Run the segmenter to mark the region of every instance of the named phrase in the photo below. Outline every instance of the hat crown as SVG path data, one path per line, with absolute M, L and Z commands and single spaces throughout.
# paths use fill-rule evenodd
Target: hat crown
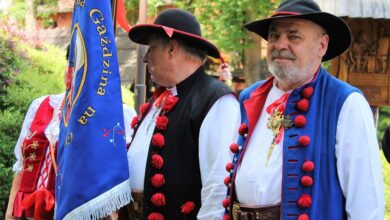
M 172 28 L 176 30 L 182 31 L 199 36 L 201 36 L 201 32 L 200 25 L 195 16 L 189 12 L 179 9 L 174 8 L 176 9 L 167 9 L 161 12 L 158 16 L 154 22 L 154 24 L 161 25 L 167 27 Z
M 312 0 L 286 0 L 282 2 L 276 10 L 276 14 L 283 12 L 289 12 L 301 14 L 315 13 L 322 12 L 320 8 L 317 3 Z

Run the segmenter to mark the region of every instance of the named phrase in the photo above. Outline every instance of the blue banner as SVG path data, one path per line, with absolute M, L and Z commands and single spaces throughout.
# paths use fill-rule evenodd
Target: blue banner
M 62 115 L 57 156 L 58 164 L 56 182 L 56 210 L 55 215 L 56 219 L 96 219 L 104 217 L 123 206 L 129 203 L 131 198 L 127 158 L 126 154 L 124 122 L 119 73 L 111 10 L 110 0 L 75 0 L 73 15 L 71 34 L 66 92 Z

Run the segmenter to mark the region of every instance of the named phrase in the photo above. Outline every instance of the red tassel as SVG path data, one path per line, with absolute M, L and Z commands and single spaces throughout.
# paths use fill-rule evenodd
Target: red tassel
M 184 214 L 189 214 L 195 207 L 195 203 L 190 201 L 191 202 L 187 202 L 181 206 L 181 212 Z
M 156 127 L 161 130 L 165 130 L 167 127 L 169 121 L 167 117 L 163 115 L 164 116 L 160 116 L 156 118 Z
M 310 99 L 314 91 L 313 87 L 309 86 L 311 87 L 307 87 L 302 90 L 302 96 L 307 99 Z
M 164 136 L 160 133 L 157 133 L 153 135 L 152 138 L 152 142 L 151 140 L 152 145 L 158 148 L 162 148 L 165 144 L 165 140 Z
M 230 145 L 230 148 L 231 152 L 235 153 L 239 152 L 239 145 L 235 143 L 234 143 Z
M 244 123 L 240 125 L 239 130 L 239 134 L 243 136 L 248 133 L 248 127 L 246 123 Z
M 231 179 L 228 175 L 226 178 L 225 176 L 224 183 L 227 187 L 231 182 Z
M 306 124 L 306 120 L 305 116 L 301 115 L 299 115 L 295 117 L 294 121 L 294 125 L 299 128 L 301 128 L 305 126 Z
M 303 214 L 301 214 L 298 218 L 298 220 L 310 220 L 309 216 L 305 213 Z
M 297 205 L 298 203 L 298 207 L 299 206 L 303 208 L 307 208 L 311 206 L 312 200 L 310 195 L 306 194 L 302 194 L 298 201 Z
M 297 106 L 298 110 L 302 111 L 303 112 L 307 112 L 309 107 L 309 101 L 306 99 L 305 98 L 301 99 L 299 102 L 298 100 Z
M 225 208 L 227 208 L 228 207 L 230 202 L 228 198 L 225 198 L 222 202 L 222 206 Z
M 304 176 L 301 178 L 301 182 L 304 187 L 308 187 L 313 185 L 313 181 L 312 177 L 308 176 Z
M 300 136 L 298 139 L 298 144 L 301 146 L 305 147 L 309 145 L 310 143 L 310 137 L 306 135 L 302 135 L 304 136 Z
M 302 166 L 303 171 L 307 172 L 311 172 L 314 168 L 314 164 L 313 162 L 308 160 L 307 162 L 306 160 Z
M 230 162 L 226 164 L 226 169 L 229 173 L 232 169 L 233 171 L 234 166 L 233 163 Z
M 155 212 L 151 213 L 148 215 L 148 220 L 164 220 L 164 216 L 162 214 Z
M 153 154 L 151 157 L 151 162 L 153 167 L 157 169 L 161 169 L 164 163 L 164 162 L 163 158 L 159 155 L 157 154 Z
M 166 203 L 164 194 L 160 193 L 158 193 L 154 194 L 151 198 L 151 202 L 156 206 L 161 207 L 159 206 L 164 206 Z
M 159 188 L 165 184 L 165 179 L 163 174 L 155 174 L 151 179 L 151 183 L 153 187 L 158 188 Z

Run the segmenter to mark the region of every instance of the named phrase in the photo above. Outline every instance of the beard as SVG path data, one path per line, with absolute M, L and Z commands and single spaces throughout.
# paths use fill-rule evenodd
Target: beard
M 309 67 L 299 68 L 294 64 L 296 57 L 293 53 L 286 50 L 276 50 L 276 49 L 272 51 L 271 56 L 267 61 L 268 65 L 268 68 L 271 74 L 279 81 L 281 81 L 287 84 L 292 85 L 300 84 L 307 80 L 308 76 L 309 78 L 310 72 L 306 70 L 310 68 Z M 284 58 L 291 59 L 293 65 L 289 65 L 285 63 L 279 63 L 273 60 L 275 58 Z

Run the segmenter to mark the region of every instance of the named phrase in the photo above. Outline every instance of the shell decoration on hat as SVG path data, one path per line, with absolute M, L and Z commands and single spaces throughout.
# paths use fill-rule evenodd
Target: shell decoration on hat
M 301 177 L 297 179 L 303 189 L 303 191 L 296 203 L 302 211 L 302 213 L 298 214 L 297 219 L 302 220 L 309 220 L 310 218 L 308 214 L 312 203 L 311 188 L 315 180 L 311 177 L 312 172 L 315 168 L 315 163 L 311 160 L 307 159 L 301 163 L 297 163 L 303 173 Z M 224 220 L 230 219 L 229 211 L 232 200 L 231 195 L 234 176 L 235 171 L 241 159 L 244 147 L 234 143 L 229 146 L 232 153 L 234 154 L 233 161 L 226 165 L 226 169 L 229 175 L 223 180 L 228 189 L 227 192 L 227 196 L 221 203 L 225 210 Z M 301 98 L 294 104 L 297 111 L 296 115 L 284 116 L 291 118 L 292 124 L 296 129 L 304 129 L 307 123 L 305 114 L 310 110 L 310 100 L 314 92 L 314 88 L 309 84 L 302 89 L 300 94 Z M 307 135 L 301 135 L 298 139 L 298 148 L 302 148 L 304 150 L 309 147 L 312 147 L 310 143 L 311 138 Z M 238 130 L 239 138 L 243 138 L 243 143 L 246 143 L 248 135 L 248 123 L 242 123 Z

